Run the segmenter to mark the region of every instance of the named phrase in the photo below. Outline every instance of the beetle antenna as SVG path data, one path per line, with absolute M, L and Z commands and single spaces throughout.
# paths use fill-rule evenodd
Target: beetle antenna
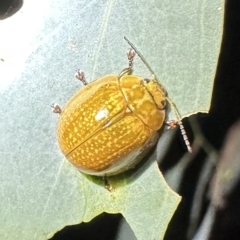
M 183 139 L 187 148 L 190 153 L 192 152 L 192 147 L 191 149 L 190 143 L 188 139 L 187 135 L 181 120 L 181 116 L 180 113 L 179 113 L 177 108 L 173 101 L 171 99 L 167 97 L 165 97 L 168 102 L 171 106 L 174 111 L 175 114 L 177 118 L 177 124 L 179 125 L 181 133 L 183 137 Z
M 181 116 L 178 111 L 176 106 L 172 100 L 170 98 L 166 97 L 166 99 L 171 106 L 174 111 L 175 114 L 177 118 L 177 124 L 179 125 L 181 133 L 183 137 L 185 143 L 189 152 L 192 152 L 192 148 L 191 147 L 183 125 L 181 120 Z M 143 56 L 137 49 L 131 41 L 125 36 L 124 37 L 124 38 L 131 47 L 137 54 L 148 69 L 153 76 L 154 74 L 154 78 L 158 81 L 158 80 L 154 72 Z
M 124 37 L 124 38 L 131 47 L 137 54 L 148 69 L 154 76 L 156 79 L 156 76 L 154 72 L 143 56 L 137 49 L 131 41 L 125 36 Z

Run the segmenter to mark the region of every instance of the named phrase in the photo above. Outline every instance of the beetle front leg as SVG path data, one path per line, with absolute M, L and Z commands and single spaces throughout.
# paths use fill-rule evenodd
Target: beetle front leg
M 87 85 L 88 84 L 85 78 L 85 75 L 83 71 L 79 69 L 77 71 L 76 69 L 75 77 L 83 83 L 83 85 Z
M 123 76 L 124 75 L 128 75 L 132 74 L 133 68 L 133 60 L 135 55 L 136 55 L 135 51 L 131 48 L 126 52 L 127 57 L 129 61 L 128 65 L 130 65 L 127 68 L 123 69 L 121 73 L 119 74 L 119 78 Z
M 129 69 L 132 69 L 133 65 L 133 60 L 136 54 L 136 53 L 131 47 L 126 53 L 127 57 L 129 61 Z
M 170 120 L 165 122 L 167 126 L 167 129 L 173 129 L 177 127 L 178 123 L 178 121 L 176 120 Z

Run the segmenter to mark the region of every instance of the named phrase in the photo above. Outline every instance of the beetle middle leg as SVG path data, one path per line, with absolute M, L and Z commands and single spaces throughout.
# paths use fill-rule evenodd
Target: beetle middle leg
M 88 84 L 86 80 L 84 72 L 82 70 L 78 69 L 77 71 L 76 69 L 75 77 L 83 83 L 83 85 L 87 85 Z

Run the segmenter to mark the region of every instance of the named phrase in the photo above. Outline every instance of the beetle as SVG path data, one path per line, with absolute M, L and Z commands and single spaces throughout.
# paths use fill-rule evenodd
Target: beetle
M 179 124 L 189 152 L 191 148 L 182 125 L 180 118 L 174 104 L 166 95 L 166 90 L 157 80 L 152 70 L 140 53 L 128 39 L 124 37 L 131 47 L 127 54 L 129 62 L 129 66 L 118 75 L 113 74 L 102 77 L 88 84 L 87 83 L 83 71 L 78 70 L 76 76 L 85 86 L 77 91 L 62 110 L 56 103 L 53 107 L 53 111 L 60 113 L 60 117 L 57 132 L 57 136 L 60 148 L 68 160 L 82 172 L 92 175 L 101 176 L 109 176 L 121 173 L 135 166 L 155 144 L 159 137 L 158 129 L 161 129 L 165 121 L 165 106 L 168 101 L 174 108 L 179 120 L 168 122 L 169 126 L 174 127 Z M 136 52 L 154 76 L 151 80 L 145 79 L 132 73 L 133 59 Z

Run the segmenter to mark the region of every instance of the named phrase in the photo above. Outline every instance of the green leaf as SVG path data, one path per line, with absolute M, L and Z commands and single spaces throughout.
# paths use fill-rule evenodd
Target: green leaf
M 89 181 L 87 181 L 85 186 L 86 196 L 92 196 L 87 202 L 86 211 L 84 215 L 84 221 L 88 221 L 97 215 L 103 212 L 114 213 L 121 213 L 130 225 L 138 239 L 162 239 L 168 224 L 181 198 L 169 188 L 160 172 L 154 159 L 150 160 L 139 169 L 130 174 L 124 174 L 120 176 L 109 178 L 109 183 L 113 188 L 112 192 L 108 192 L 102 188 L 96 187 Z
M 128 47 L 122 36 L 127 36 L 144 56 L 168 92 L 170 97 L 175 103 L 183 117 L 198 112 L 205 112 L 209 110 L 214 77 L 221 41 L 223 18 L 223 0 L 205 1 L 201 0 L 187 1 L 183 0 L 173 1 L 166 0 L 147 2 L 142 0 L 138 1 L 101 0 L 97 1 L 65 1 L 48 0 L 44 1 L 25 1 L 21 11 L 9 18 L 0 22 L 0 131 L 1 135 L 0 142 L 0 233 L 1 239 L 10 240 L 18 239 L 31 240 L 47 239 L 64 226 L 87 221 L 104 211 L 111 213 L 121 212 L 130 225 L 138 239 L 162 239 L 167 226 L 179 202 L 179 197 L 168 188 L 154 161 L 147 162 L 140 175 L 136 169 L 134 174 L 108 180 L 116 189 L 110 193 L 99 183 L 84 176 L 65 160 L 58 147 L 56 139 L 56 128 L 58 116 L 51 114 L 50 104 L 54 102 L 64 105 L 67 101 L 80 86 L 80 83 L 74 80 L 74 71 L 78 68 L 84 69 L 88 80 L 93 80 L 106 74 L 119 73 L 128 65 L 125 53 Z M 148 78 L 150 74 L 138 57 L 134 62 L 134 73 Z M 170 112 L 170 119 L 175 116 Z

